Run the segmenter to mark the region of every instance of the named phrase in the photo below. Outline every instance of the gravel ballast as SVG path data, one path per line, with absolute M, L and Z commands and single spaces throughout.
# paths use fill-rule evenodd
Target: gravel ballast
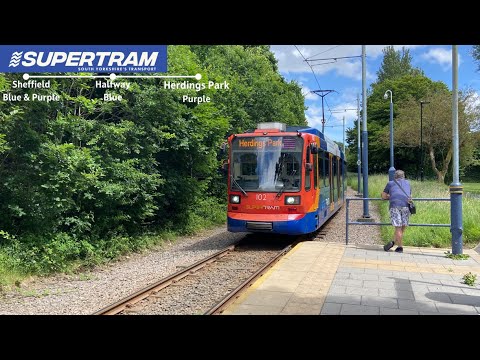
M 179 270 L 179 268 L 187 266 L 242 239 L 246 235 L 242 233 L 228 233 L 225 225 L 212 230 L 206 231 L 196 236 L 179 238 L 174 243 L 168 243 L 147 252 L 131 254 L 109 264 L 81 274 L 67 275 L 61 274 L 45 278 L 36 278 L 23 284 L 18 288 L 2 294 L 0 298 L 0 314 L 90 314 L 110 304 Z M 345 205 L 327 224 L 320 233 L 325 235 L 317 237 L 315 241 L 324 241 L 345 243 Z M 380 244 L 380 230 L 378 226 L 350 226 L 349 244 Z M 350 220 L 361 218 L 363 211 L 362 201 L 351 201 L 350 206 Z M 369 214 L 378 222 L 379 217 L 375 203 L 370 202 Z M 353 197 L 356 192 L 348 188 L 347 197 Z

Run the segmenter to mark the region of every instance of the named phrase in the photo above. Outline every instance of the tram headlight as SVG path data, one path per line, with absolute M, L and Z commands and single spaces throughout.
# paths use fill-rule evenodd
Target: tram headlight
M 285 204 L 288 205 L 296 205 L 300 204 L 300 196 L 286 196 L 285 199 Z
M 240 196 L 238 195 L 231 195 L 230 198 L 230 203 L 237 204 L 241 203 L 240 202 Z

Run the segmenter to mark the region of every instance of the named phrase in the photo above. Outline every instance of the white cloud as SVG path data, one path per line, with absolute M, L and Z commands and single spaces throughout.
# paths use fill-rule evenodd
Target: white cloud
M 466 109 L 466 112 L 471 114 L 474 113 L 478 113 L 480 109 L 480 96 L 478 92 L 473 92 L 471 96 L 467 99 Z M 473 131 L 480 131 L 480 118 L 476 118 L 473 122 L 471 129 Z
M 297 80 L 301 83 L 304 83 L 308 81 L 308 78 L 305 76 L 300 75 Z
M 479 110 L 477 109 L 480 109 L 480 94 L 479 96 L 478 92 L 473 92 L 471 96 L 467 99 L 465 112 L 472 113 Z
M 321 106 L 311 105 L 310 107 L 309 105 L 306 114 L 307 116 L 316 117 L 314 116 L 319 116 L 321 120 L 322 111 L 322 107 Z M 328 109 L 327 112 L 328 114 Z
M 383 54 L 382 50 L 389 45 L 367 45 L 366 51 L 367 57 L 371 57 L 371 58 L 375 59 L 382 55 L 384 55 Z M 418 48 L 425 46 L 426 45 L 393 45 L 395 50 L 397 51 L 401 51 L 403 47 L 410 50 Z
M 438 48 L 432 48 L 427 51 L 421 55 L 421 58 L 433 64 L 438 64 L 442 67 L 443 71 L 447 71 L 451 68 L 452 64 L 452 50 L 450 49 L 441 48 L 437 47 Z M 460 53 L 459 56 L 459 65 L 461 61 Z
M 313 59 L 334 58 L 338 60 L 330 59 L 319 61 L 310 61 L 316 74 L 321 75 L 333 71 L 339 76 L 350 78 L 356 80 L 361 80 L 362 76 L 361 61 L 361 57 L 346 59 L 340 59 L 341 57 L 354 56 L 361 56 L 361 45 L 343 45 L 339 46 L 333 45 L 297 45 L 298 48 L 305 58 L 309 60 Z M 278 61 L 279 68 L 282 73 L 311 73 L 311 70 L 307 63 L 293 45 L 272 45 L 271 49 L 274 53 Z M 382 55 L 382 50 L 387 45 L 367 45 L 366 50 L 367 59 L 375 59 Z M 395 49 L 399 50 L 403 46 L 410 49 L 418 47 L 420 45 L 394 45 Z M 367 80 L 373 80 L 377 77 L 369 72 L 367 67 Z
M 318 96 L 311 92 L 311 90 L 309 87 L 302 84 L 301 86 L 302 88 L 302 93 L 305 97 L 306 100 L 317 100 Z
M 290 49 L 291 55 L 292 55 L 302 60 L 303 60 L 302 54 L 307 60 L 312 55 L 314 50 L 310 47 L 309 46 L 299 45 L 297 48 L 293 47 Z
M 321 106 L 311 105 L 313 106 L 309 106 L 305 113 L 306 118 L 309 125 L 318 129 L 321 131 L 322 127 L 322 106 L 320 105 Z M 324 108 L 326 124 L 329 117 L 329 113 L 327 108 Z
M 279 68 L 282 73 L 311 73 L 311 69 L 293 45 L 272 45 L 271 49 L 274 53 L 278 61 Z M 305 58 L 310 59 L 332 57 L 352 56 L 361 55 L 361 46 L 357 45 L 352 45 L 341 46 L 331 49 L 336 45 L 297 45 L 298 48 Z M 346 60 L 338 60 L 332 64 L 313 66 L 315 72 L 319 75 L 335 70 L 341 75 L 346 76 L 351 76 L 356 67 L 361 70 L 361 63 L 360 58 L 356 59 Z M 321 62 L 309 62 L 313 65 Z M 359 65 L 351 65 L 356 62 Z M 344 65 L 346 69 L 343 69 Z
M 357 116 L 357 106 L 356 102 L 351 102 L 349 103 L 342 103 L 331 107 L 332 113 L 332 120 L 331 118 L 332 125 L 341 125 L 343 122 L 343 118 L 345 115 L 345 121 L 346 127 L 353 126 L 353 120 L 356 120 Z
M 357 97 L 358 94 L 360 102 L 361 100 L 361 89 L 357 87 L 347 87 L 341 90 L 340 96 L 338 100 L 340 102 L 351 103 L 355 103 L 356 105 Z

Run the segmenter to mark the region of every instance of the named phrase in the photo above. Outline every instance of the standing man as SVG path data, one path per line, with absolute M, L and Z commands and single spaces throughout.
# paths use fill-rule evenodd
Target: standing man
M 394 176 L 394 181 L 389 181 L 386 186 L 381 195 L 382 199 L 389 200 L 389 210 L 392 224 L 395 228 L 394 239 L 384 246 L 384 250 L 389 251 L 396 243 L 397 247 L 394 252 L 403 253 L 403 237 L 406 226 L 408 226 L 410 214 L 408 203 L 411 202 L 411 190 L 410 183 L 406 180 L 404 171 L 400 170 L 396 170 Z M 405 194 L 410 194 L 410 197 L 409 197 Z

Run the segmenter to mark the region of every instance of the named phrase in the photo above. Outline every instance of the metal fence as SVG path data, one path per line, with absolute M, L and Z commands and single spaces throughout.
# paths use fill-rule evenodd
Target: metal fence
M 349 225 L 375 225 L 379 226 L 392 225 L 391 223 L 367 222 L 359 221 L 355 221 L 349 222 L 349 205 L 350 201 L 370 200 L 374 200 L 387 201 L 380 198 L 346 198 L 346 243 L 348 246 L 349 232 Z M 450 198 L 415 198 L 411 199 L 415 202 L 416 201 L 450 201 Z M 421 226 L 442 227 L 450 227 L 452 224 L 409 224 L 409 226 Z

